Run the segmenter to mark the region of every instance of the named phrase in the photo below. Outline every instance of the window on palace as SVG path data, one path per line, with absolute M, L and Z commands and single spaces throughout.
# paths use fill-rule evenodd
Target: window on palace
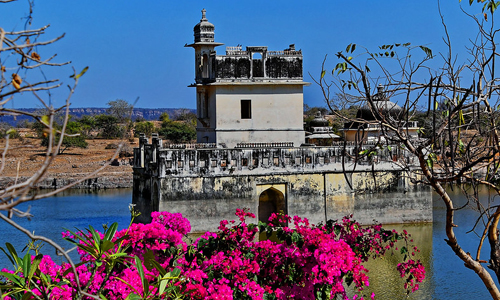
M 251 100 L 241 100 L 241 119 L 251 119 Z

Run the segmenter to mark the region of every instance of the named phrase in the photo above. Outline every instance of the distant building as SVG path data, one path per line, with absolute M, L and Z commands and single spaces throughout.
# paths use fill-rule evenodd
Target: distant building
M 318 146 L 331 146 L 334 141 L 339 141 L 341 136 L 336 135 L 333 131 L 333 129 L 328 120 L 323 117 L 319 111 L 318 111 L 315 117 L 309 124 L 310 132 L 306 132 L 306 144 L 310 144 Z
M 195 48 L 195 83 L 189 86 L 196 88 L 198 122 L 197 127 L 197 143 L 213 143 L 231 148 L 250 143 L 288 142 L 297 147 L 304 143 L 303 114 L 303 86 L 310 84 L 303 81 L 302 70 L 302 52 L 293 45 L 282 51 L 269 51 L 265 46 L 247 47 L 244 51 L 241 46 L 227 47 L 225 55 L 218 55 L 215 48 L 224 44 L 214 42 L 214 25 L 207 20 L 206 11 L 202 9 L 202 19 L 194 28 L 194 43 L 185 46 Z
M 344 133 L 344 139 L 347 141 L 361 142 L 359 141 L 370 142 L 375 142 L 379 141 L 384 142 L 386 137 L 389 133 L 383 130 L 377 121 L 377 118 L 372 110 L 368 105 L 365 105 L 357 111 L 356 119 L 359 121 L 346 122 L 342 130 Z M 372 98 L 374 104 L 374 108 L 378 113 L 381 116 L 395 120 L 400 120 L 403 133 L 411 138 L 418 138 L 418 125 L 416 121 L 405 121 L 406 113 L 398 104 L 391 102 L 384 92 L 382 85 L 379 85 L 377 93 Z

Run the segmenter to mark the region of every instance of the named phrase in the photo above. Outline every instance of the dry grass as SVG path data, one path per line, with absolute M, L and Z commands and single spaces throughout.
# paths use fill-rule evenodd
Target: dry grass
M 116 149 L 105 149 L 107 145 L 112 143 L 117 144 L 123 141 L 124 147 L 130 149 L 139 145 L 136 138 L 134 142 L 115 140 L 93 139 L 95 140 L 87 140 L 89 146 L 85 149 L 79 148 L 73 148 L 67 149 L 64 153 L 57 156 L 54 162 L 50 167 L 48 176 L 58 178 L 62 178 L 66 177 L 77 178 L 82 177 L 95 170 L 113 157 Z M 40 140 L 33 138 L 25 138 L 21 139 L 13 139 L 9 141 L 9 150 L 5 159 L 5 166 L 2 177 L 30 176 L 39 168 L 45 157 L 45 147 L 40 146 Z M 120 166 L 109 166 L 99 175 L 106 176 L 128 176 L 132 177 L 132 167 L 128 162 L 129 158 L 118 159 L 121 163 Z M 0 148 L 3 152 L 5 145 L 5 140 L 0 140 Z

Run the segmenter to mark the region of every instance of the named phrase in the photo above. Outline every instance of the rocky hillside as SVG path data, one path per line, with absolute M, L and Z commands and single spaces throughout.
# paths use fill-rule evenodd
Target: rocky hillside
M 168 113 L 170 118 L 174 120 L 176 116 L 186 112 L 196 112 L 192 109 L 180 108 L 156 108 L 152 109 L 146 108 L 134 108 L 133 110 L 132 119 L 142 118 L 146 120 L 158 120 L 161 114 L 165 112 Z M 79 118 L 85 115 L 92 115 L 107 114 L 107 108 L 94 108 L 90 107 L 88 108 L 70 108 L 70 114 L 75 118 Z M 13 126 L 20 123 L 24 121 L 30 121 L 30 118 L 23 116 L 19 116 L 15 117 L 11 116 L 0 116 L 0 122 L 5 122 Z M 36 108 L 26 108 L 21 110 L 33 113 L 38 111 L 43 116 L 43 110 Z

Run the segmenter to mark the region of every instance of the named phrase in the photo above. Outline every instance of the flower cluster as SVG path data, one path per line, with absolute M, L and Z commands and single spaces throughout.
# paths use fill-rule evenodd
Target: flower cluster
M 409 259 L 408 261 L 397 264 L 397 268 L 402 278 L 406 277 L 406 281 L 403 287 L 407 290 L 411 288 L 411 291 L 414 292 L 419 289 L 419 284 L 424 280 L 425 276 L 425 269 L 418 259 L 417 261 Z
M 256 216 L 245 209 L 237 209 L 236 214 L 237 220 L 221 220 L 218 232 L 207 232 L 189 246 L 183 237 L 190 231 L 190 222 L 179 214 L 164 212 L 153 212 L 151 224 L 132 224 L 126 229 L 117 232 L 115 223 L 101 233 L 90 227 L 88 232 L 64 233 L 65 238 L 78 246 L 82 262 L 74 270 L 67 262 L 60 265 L 53 262 L 51 258 L 37 253 L 29 259 L 19 259 L 15 251 L 10 253 L 16 264 L 16 271 L 0 271 L 0 288 L 5 299 L 33 299 L 37 298 L 58 299 L 86 298 L 85 293 L 112 300 L 130 298 L 137 299 L 307 299 L 364 299 L 363 288 L 369 285 L 368 270 L 363 266 L 363 262 L 385 254 L 388 249 L 395 248 L 396 240 L 404 240 L 405 259 L 397 267 L 403 277 L 407 277 L 405 289 L 415 291 L 426 275 L 421 262 L 412 259 L 415 249 L 409 254 L 408 247 L 409 234 L 385 230 L 379 225 L 362 227 L 350 218 L 344 218 L 341 222 L 329 221 L 325 224 L 313 225 L 306 219 L 273 214 L 267 224 L 260 221 L 258 225 L 246 221 Z M 349 298 L 344 287 L 352 284 L 357 294 Z

